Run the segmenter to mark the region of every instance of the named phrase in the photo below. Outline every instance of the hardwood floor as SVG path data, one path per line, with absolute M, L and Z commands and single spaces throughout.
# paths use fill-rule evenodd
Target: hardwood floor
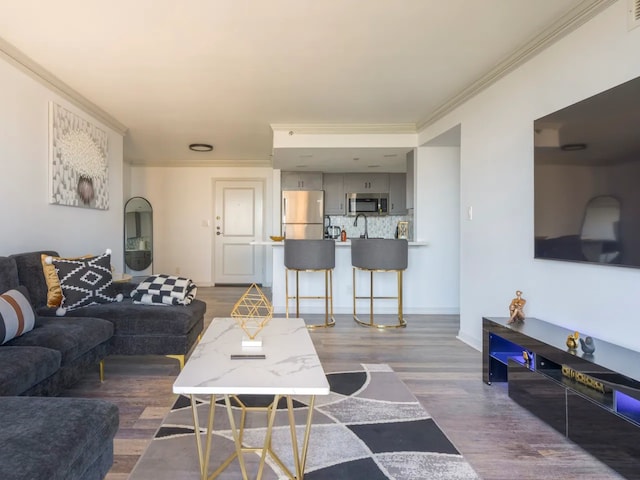
M 313 330 L 311 335 L 325 371 L 340 371 L 359 363 L 387 363 L 396 371 L 446 434 L 482 478 L 488 480 L 563 479 L 598 480 L 617 479 L 621 477 L 509 399 L 505 384 L 485 385 L 481 379 L 481 353 L 456 339 L 459 317 L 442 315 L 407 315 L 408 326 L 404 329 L 381 331 L 357 326 L 349 315 L 338 315 L 335 328 Z M 150 441 L 173 402 L 172 385 L 178 373 L 177 361 L 162 357 L 132 357 L 115 356 L 107 358 L 105 369 L 106 380 L 101 385 L 97 376 L 88 374 L 72 389 L 65 392 L 65 396 L 103 398 L 115 402 L 120 408 L 120 428 L 115 439 L 115 462 L 106 480 L 125 480 Z M 232 307 L 247 287 L 212 287 L 198 289 L 198 298 L 207 302 L 206 324 L 217 316 L 229 316 Z M 318 324 L 320 318 L 308 318 Z

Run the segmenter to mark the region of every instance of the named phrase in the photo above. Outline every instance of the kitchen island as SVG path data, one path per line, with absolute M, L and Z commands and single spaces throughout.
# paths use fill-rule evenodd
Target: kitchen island
M 342 242 L 336 239 L 336 264 L 333 273 L 333 288 L 334 314 L 351 314 L 353 310 L 353 273 L 351 261 L 351 241 Z M 412 257 L 418 254 L 419 250 L 427 247 L 427 241 L 409 241 L 408 268 L 404 272 L 404 313 L 424 313 L 419 304 L 421 296 L 421 278 L 425 276 L 421 268 L 412 267 Z M 263 241 L 251 243 L 257 246 L 271 246 L 273 279 L 272 284 L 272 303 L 276 314 L 285 314 L 285 279 L 284 256 L 284 242 Z M 299 275 L 300 297 L 318 295 L 324 293 L 324 276 L 322 272 L 304 272 Z M 397 291 L 397 277 L 395 272 L 381 272 L 374 275 L 374 295 L 379 296 L 391 293 L 395 295 Z M 324 301 L 313 299 L 300 299 L 300 314 L 324 314 Z M 382 300 L 375 301 L 375 313 L 396 315 L 397 311 L 397 300 Z M 356 271 L 357 278 L 358 295 L 369 295 L 369 273 L 362 271 Z M 358 300 L 358 313 L 364 316 L 369 313 L 369 302 L 365 300 Z M 289 307 L 290 315 L 295 315 L 295 306 L 293 301 Z M 290 271 L 290 282 L 294 282 L 294 274 Z

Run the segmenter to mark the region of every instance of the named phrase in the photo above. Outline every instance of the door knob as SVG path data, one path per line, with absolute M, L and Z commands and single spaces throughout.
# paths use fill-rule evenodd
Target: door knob
M 222 232 L 220 231 L 216 231 L 216 235 L 222 235 Z

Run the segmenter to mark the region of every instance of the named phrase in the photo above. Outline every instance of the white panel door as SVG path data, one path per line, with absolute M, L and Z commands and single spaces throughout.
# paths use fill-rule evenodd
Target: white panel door
M 215 192 L 214 269 L 214 284 L 241 284 L 262 283 L 262 247 L 252 246 L 250 242 L 263 239 L 263 183 L 259 181 L 243 180 L 215 181 Z

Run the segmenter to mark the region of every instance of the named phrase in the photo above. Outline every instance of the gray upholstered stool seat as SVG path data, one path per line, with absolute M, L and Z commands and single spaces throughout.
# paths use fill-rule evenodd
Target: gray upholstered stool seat
M 403 271 L 408 267 L 408 240 L 398 239 L 352 239 L 351 256 L 353 271 L 353 318 L 359 325 L 381 328 L 389 328 L 406 327 L 406 322 L 403 317 L 402 296 L 403 291 L 402 282 Z M 398 323 L 394 325 L 387 325 L 374 323 L 374 299 L 398 299 Z M 396 272 L 398 285 L 397 296 L 374 296 L 373 279 L 374 272 Z M 356 286 L 356 270 L 368 271 L 370 275 L 370 294 L 366 296 L 358 296 Z M 369 322 L 364 322 L 359 319 L 356 312 L 356 304 L 358 299 L 368 299 L 370 303 Z
M 309 328 L 334 326 L 335 322 L 333 311 L 332 278 L 332 273 L 335 266 L 335 242 L 331 240 L 291 239 L 285 239 L 284 246 L 285 281 L 286 297 L 286 317 L 289 318 L 289 300 L 295 299 L 296 305 L 296 317 L 299 317 L 299 299 L 325 299 L 325 324 L 316 325 L 308 324 Z M 300 296 L 299 291 L 299 272 L 315 272 L 324 272 L 325 291 L 323 296 Z M 295 295 L 289 295 L 289 271 L 295 271 Z

